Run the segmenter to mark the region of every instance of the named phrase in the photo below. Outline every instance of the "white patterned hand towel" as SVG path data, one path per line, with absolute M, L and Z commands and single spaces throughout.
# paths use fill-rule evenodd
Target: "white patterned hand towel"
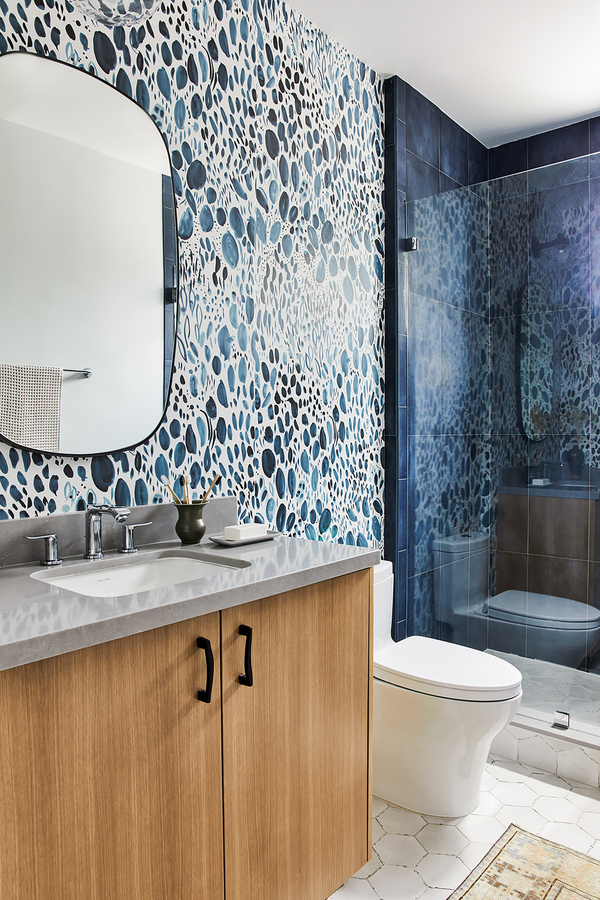
M 62 368 L 49 366 L 21 365 L 0 363 L 0 433 L 10 441 L 23 446 L 43 451 L 59 451 L 62 379 Z

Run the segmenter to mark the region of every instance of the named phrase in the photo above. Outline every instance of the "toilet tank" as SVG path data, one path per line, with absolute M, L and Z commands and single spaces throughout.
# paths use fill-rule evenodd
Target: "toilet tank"
M 459 612 L 463 613 L 468 609 L 483 603 L 487 599 L 488 593 L 489 553 L 489 535 L 485 533 L 474 533 L 466 536 L 458 535 L 450 536 L 433 541 L 434 567 L 434 595 L 436 616 L 439 621 L 454 625 L 454 613 Z
M 391 641 L 393 594 L 394 579 L 392 562 L 383 559 L 379 564 L 374 567 L 374 650 Z

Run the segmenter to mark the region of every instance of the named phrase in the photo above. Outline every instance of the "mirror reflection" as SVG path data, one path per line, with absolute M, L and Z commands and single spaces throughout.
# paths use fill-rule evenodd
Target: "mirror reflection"
M 13 53 L 0 58 L 0 140 L 3 152 L 0 173 L 0 298 L 3 326 L 0 333 L 0 433 L 6 441 L 35 450 L 85 455 L 113 452 L 140 443 L 155 430 L 164 413 L 171 374 L 176 318 L 176 232 L 170 162 L 165 143 L 151 118 L 137 105 L 110 86 L 74 67 L 25 53 Z
M 554 344 L 553 315 L 551 311 L 547 292 L 539 285 L 533 283 L 525 286 L 522 294 L 517 341 L 518 377 L 517 381 L 520 405 L 520 426 L 524 435 L 532 441 L 540 441 L 545 438 L 551 421 L 553 392 L 553 364 Z

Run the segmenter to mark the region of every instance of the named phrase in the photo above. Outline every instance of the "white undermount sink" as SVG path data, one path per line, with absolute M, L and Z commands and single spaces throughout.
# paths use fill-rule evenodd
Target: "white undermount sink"
M 251 565 L 249 561 L 233 559 L 215 559 L 199 558 L 183 551 L 173 551 L 159 555 L 147 556 L 124 561 L 108 560 L 92 562 L 81 565 L 70 566 L 70 571 L 50 572 L 35 571 L 30 577 L 87 597 L 116 597 L 180 584 L 201 579 L 214 577 L 224 570 L 234 568 L 245 568 Z

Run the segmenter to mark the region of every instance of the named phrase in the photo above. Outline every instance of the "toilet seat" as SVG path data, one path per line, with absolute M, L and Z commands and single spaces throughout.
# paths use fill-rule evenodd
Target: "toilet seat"
M 428 638 L 412 636 L 397 643 L 390 641 L 376 652 L 374 660 L 374 676 L 383 681 L 420 693 L 448 699 L 485 702 L 508 700 L 519 696 L 521 691 L 521 674 L 515 667 L 503 660 L 470 648 Z
M 556 596 L 515 590 L 507 590 L 489 599 L 484 610 L 490 618 L 541 628 L 560 630 L 594 630 L 600 627 L 600 610 L 584 603 Z

